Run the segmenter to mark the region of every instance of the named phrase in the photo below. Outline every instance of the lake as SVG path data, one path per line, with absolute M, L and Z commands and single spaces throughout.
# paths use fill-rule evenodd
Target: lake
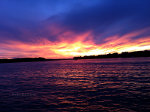
M 1 63 L 0 66 L 0 112 L 50 112 L 73 111 L 71 112 L 84 111 L 89 111 L 112 112 L 150 112 L 150 58 L 121 58 L 99 59 L 68 60 L 51 61 L 39 62 L 31 62 L 9 63 Z

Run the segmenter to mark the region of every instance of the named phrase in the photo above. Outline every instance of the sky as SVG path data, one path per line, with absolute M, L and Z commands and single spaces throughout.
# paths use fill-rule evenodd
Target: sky
M 0 0 L 0 58 L 14 58 L 33 57 L 56 58 L 71 58 L 75 56 L 96 55 L 118 52 L 118 53 L 145 50 L 150 50 L 150 0 Z

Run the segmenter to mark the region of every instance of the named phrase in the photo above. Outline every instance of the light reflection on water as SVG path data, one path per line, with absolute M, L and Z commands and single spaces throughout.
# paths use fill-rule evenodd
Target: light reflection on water
M 0 83 L 1 99 L 0 108 L 2 112 L 8 111 L 15 112 L 21 112 L 38 111 L 42 112 L 55 111 L 92 111 L 97 110 L 107 112 L 117 111 L 120 112 L 130 111 L 133 112 L 137 111 L 139 112 L 150 111 L 150 58 L 118 58 L 116 59 L 111 59 L 77 60 L 65 60 L 57 61 L 37 62 L 15 63 L 0 64 Z

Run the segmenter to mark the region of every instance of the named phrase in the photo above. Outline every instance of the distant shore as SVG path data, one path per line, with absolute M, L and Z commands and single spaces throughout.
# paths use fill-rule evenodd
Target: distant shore
M 23 62 L 32 62 L 45 61 L 51 61 L 64 60 L 71 60 L 69 59 L 47 59 L 40 57 L 38 58 L 22 58 L 8 59 L 0 59 L 0 63 L 10 63 Z
M 146 51 L 141 51 L 127 52 L 122 52 L 121 54 L 117 53 L 112 53 L 104 55 L 98 55 L 84 56 L 75 57 L 73 58 L 74 60 L 83 59 L 94 59 L 109 58 L 124 58 L 139 57 L 150 57 L 150 50 L 144 50 Z
M 47 59 L 42 57 L 36 58 L 23 58 L 7 59 L 0 59 L 0 63 L 9 63 L 24 62 L 31 62 L 46 61 L 50 61 L 65 60 L 72 60 L 87 59 L 96 59 L 111 58 L 127 58 L 142 57 L 150 57 L 150 50 L 146 50 L 144 51 L 140 51 L 128 52 L 124 52 L 120 54 L 116 53 L 114 53 L 103 55 L 98 55 L 84 56 L 80 57 L 82 56 L 76 57 L 71 58 L 73 59 Z

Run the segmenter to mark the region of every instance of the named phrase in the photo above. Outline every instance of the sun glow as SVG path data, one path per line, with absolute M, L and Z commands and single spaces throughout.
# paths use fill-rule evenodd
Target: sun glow
M 137 36 L 143 33 L 144 32 L 143 30 L 141 31 L 133 32 L 122 36 L 116 35 L 112 37 L 107 37 L 102 44 L 95 44 L 95 42 L 93 40 L 92 32 L 87 32 L 83 34 L 77 35 L 71 32 L 67 33 L 64 33 L 61 39 L 61 35 L 59 35 L 59 41 L 52 42 L 47 39 L 41 39 L 33 43 L 27 43 L 19 41 L 8 41 L 4 43 L 0 43 L 0 52 L 4 52 L 3 53 L 0 58 L 4 58 L 23 57 L 36 57 L 55 58 L 71 58 L 75 56 L 95 55 L 111 53 L 116 52 L 120 53 L 122 52 L 129 51 L 133 51 L 146 50 L 150 49 L 150 37 L 145 37 L 137 39 L 133 39 L 133 37 Z M 64 38 L 64 36 L 67 36 L 68 39 Z M 73 37 L 70 39 L 69 36 Z

